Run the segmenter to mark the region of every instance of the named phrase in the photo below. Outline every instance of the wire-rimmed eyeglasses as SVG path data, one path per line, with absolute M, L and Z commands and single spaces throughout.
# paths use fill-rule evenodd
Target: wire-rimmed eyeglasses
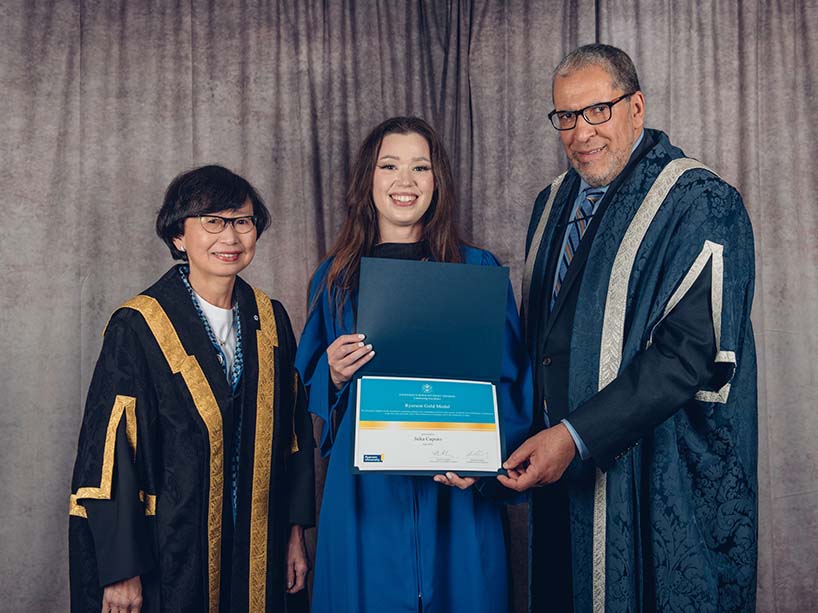
M 561 131 L 574 129 L 580 115 L 584 118 L 587 123 L 591 125 L 598 125 L 606 122 L 610 120 L 612 116 L 612 107 L 619 102 L 631 96 L 637 92 L 631 92 L 607 102 L 598 102 L 578 110 L 573 111 L 563 110 L 553 110 L 547 115 L 554 128 Z

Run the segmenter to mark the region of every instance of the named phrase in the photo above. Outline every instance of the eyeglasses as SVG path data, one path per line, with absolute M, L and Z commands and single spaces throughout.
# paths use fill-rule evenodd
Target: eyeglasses
M 221 233 L 225 229 L 228 224 L 232 225 L 235 231 L 240 234 L 245 234 L 250 232 L 256 227 L 257 219 L 255 216 L 244 216 L 231 218 L 214 215 L 200 215 L 198 218 L 202 226 L 208 233 L 215 234 Z
M 598 125 L 606 122 L 610 120 L 612 116 L 612 107 L 619 102 L 631 96 L 637 92 L 632 92 L 623 95 L 608 102 L 599 102 L 575 111 L 552 110 L 548 116 L 554 128 L 560 131 L 575 129 L 580 114 L 587 123 L 591 125 Z

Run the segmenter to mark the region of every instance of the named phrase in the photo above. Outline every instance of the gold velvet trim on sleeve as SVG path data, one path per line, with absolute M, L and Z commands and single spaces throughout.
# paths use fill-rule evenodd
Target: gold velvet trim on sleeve
M 136 425 L 135 414 L 136 398 L 130 396 L 116 395 L 108 423 L 103 451 L 103 456 L 100 483 L 99 487 L 82 487 L 70 496 L 69 515 L 87 518 L 86 509 L 78 502 L 83 499 L 89 499 L 110 500 L 115 459 L 116 434 L 123 415 L 125 415 L 126 423 L 126 434 L 129 444 L 135 456 L 136 448 Z
M 298 405 L 299 391 L 299 376 L 297 370 L 294 374 L 293 404 L 294 408 L 292 415 L 292 442 L 290 450 L 291 454 L 299 452 L 299 446 L 295 423 L 296 417 L 296 413 L 295 409 Z
M 139 500 L 144 504 L 146 516 L 156 516 L 156 495 L 148 494 L 141 490 L 139 492 Z
M 273 446 L 275 393 L 275 375 L 274 348 L 278 346 L 276 322 L 270 298 L 260 290 L 254 289 L 260 327 L 257 334 L 258 370 L 256 415 L 250 521 L 249 596 L 249 611 L 266 611 L 267 560 L 269 509 L 269 492 Z
M 126 438 L 131 449 L 133 462 L 136 462 L 137 444 L 137 427 L 135 411 L 136 405 L 136 399 L 134 398 L 131 402 L 127 402 L 124 407 L 126 422 Z
M 139 312 L 144 318 L 159 346 L 172 372 L 181 374 L 200 417 L 207 428 L 209 440 L 209 484 L 207 540 L 208 546 L 208 596 L 210 613 L 217 613 L 219 608 L 220 588 L 220 567 L 224 472 L 223 427 L 221 413 L 213 392 L 195 356 L 187 354 L 169 317 L 156 299 L 145 295 L 140 295 L 123 304 L 123 308 L 130 308 Z M 146 506 L 146 514 L 152 503 L 155 513 L 155 496 L 152 502 L 149 495 Z

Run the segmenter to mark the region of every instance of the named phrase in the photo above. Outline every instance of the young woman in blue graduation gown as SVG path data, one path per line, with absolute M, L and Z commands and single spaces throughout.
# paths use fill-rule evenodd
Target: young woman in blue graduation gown
M 449 162 L 438 134 L 422 119 L 399 117 L 384 121 L 365 138 L 353 166 L 346 200 L 347 216 L 337 241 L 313 276 L 309 295 L 307 320 L 295 361 L 309 393 L 309 410 L 323 421 L 322 453 L 330 456 L 320 516 L 312 608 L 317 612 L 367 613 L 372 612 L 501 612 L 510 609 L 509 570 L 502 487 L 493 479 L 474 480 L 449 473 L 433 477 L 351 473 L 354 412 L 348 387 L 352 374 L 366 362 L 377 359 L 376 349 L 354 331 L 359 267 L 361 256 L 427 260 L 497 266 L 498 262 L 490 252 L 466 245 L 459 237 L 454 222 L 455 193 Z M 502 377 L 498 391 L 506 447 L 513 448 L 526 436 L 532 418 L 530 371 L 512 291 L 509 285 Z

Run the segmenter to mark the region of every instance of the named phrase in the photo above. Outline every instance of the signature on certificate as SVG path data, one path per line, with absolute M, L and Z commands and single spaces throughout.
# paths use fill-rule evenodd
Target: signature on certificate
M 469 451 L 466 455 L 466 462 L 485 462 L 488 458 L 488 451 L 484 449 L 476 449 Z
M 436 449 L 431 451 L 431 462 L 450 462 L 456 460 L 447 449 Z

